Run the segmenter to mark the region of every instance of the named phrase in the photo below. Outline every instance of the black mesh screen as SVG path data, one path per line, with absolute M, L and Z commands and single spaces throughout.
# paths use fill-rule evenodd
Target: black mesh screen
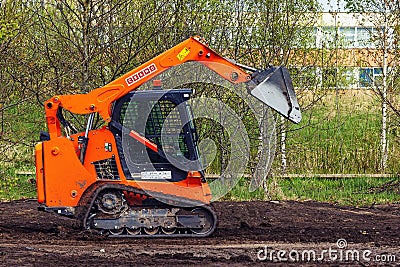
M 154 101 L 137 101 L 125 102 L 122 107 L 119 120 L 122 125 L 128 129 L 134 130 L 154 143 L 166 153 L 176 158 L 183 157 L 189 158 L 189 152 L 187 144 L 184 137 L 184 132 L 180 115 L 175 103 L 169 100 L 159 100 L 158 102 Z M 131 152 L 130 160 L 136 163 L 147 163 L 145 159 L 150 157 L 151 163 L 164 163 L 167 161 L 156 153 L 146 148 L 133 139 L 128 141 Z M 163 139 L 164 143 L 161 142 L 161 133 L 164 126 Z M 176 142 L 176 133 L 179 133 L 178 142 Z M 144 153 L 148 153 L 147 157 Z M 147 113 L 148 117 L 146 118 Z
M 92 163 L 95 167 L 98 178 L 99 179 L 103 179 L 120 180 L 117 167 L 116 162 L 114 157 L 111 158 L 98 161 Z

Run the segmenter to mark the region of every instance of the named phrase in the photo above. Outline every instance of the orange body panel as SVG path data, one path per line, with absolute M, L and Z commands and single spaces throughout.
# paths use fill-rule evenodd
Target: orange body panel
M 43 154 L 42 143 L 38 143 L 35 147 L 35 155 L 36 173 L 37 181 L 36 179 L 37 194 L 38 202 L 40 203 L 44 203 L 45 199 L 44 177 L 43 158 Z
M 76 207 L 83 193 L 93 184 L 99 181 L 107 181 L 141 189 L 150 192 L 157 192 L 195 200 L 205 203 L 209 203 L 211 199 L 211 193 L 208 183 L 201 183 L 201 175 L 197 172 L 189 172 L 188 178 L 179 182 L 170 182 L 127 180 L 123 173 L 120 163 L 118 153 L 113 134 L 105 127 L 98 130 L 89 131 L 89 143 L 84 164 L 79 161 L 78 150 L 77 135 L 72 135 L 69 139 L 65 137 L 59 137 L 53 140 L 43 142 L 36 145 L 36 157 L 38 197 L 39 203 L 43 203 L 48 207 Z M 110 180 L 98 179 L 93 162 L 105 159 L 111 158 L 113 155 L 116 159 L 120 180 Z M 110 151 L 104 147 L 106 143 L 114 149 Z M 49 178 L 44 180 L 43 173 Z M 45 156 L 41 162 L 41 155 Z
M 60 137 L 55 139 L 43 142 L 43 168 L 45 177 L 44 181 L 45 197 L 45 205 L 55 207 L 76 206 L 83 193 L 96 179 L 82 165 L 76 154 L 75 148 L 70 140 L 64 137 Z
M 90 131 L 88 137 L 89 139 L 88 146 L 84 163 L 84 168 L 89 172 L 91 176 L 97 179 L 97 175 L 93 164 L 91 163 L 93 162 L 110 158 L 114 155 L 119 163 L 118 153 L 113 134 L 105 127 L 104 128 Z M 81 134 L 77 134 L 70 136 L 73 140 L 74 147 L 76 152 L 76 156 L 78 159 L 79 155 L 78 143 L 77 141 L 79 135 L 83 135 Z M 112 152 L 105 148 L 105 144 L 111 144 Z M 120 167 L 117 172 L 122 173 L 122 169 Z M 120 164 L 117 165 L 120 166 Z

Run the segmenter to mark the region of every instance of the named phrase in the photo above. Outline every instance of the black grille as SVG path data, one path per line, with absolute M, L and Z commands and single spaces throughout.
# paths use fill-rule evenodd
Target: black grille
M 92 163 L 95 167 L 98 178 L 99 179 L 118 180 L 120 179 L 115 159 L 114 157 L 111 158 L 98 161 Z
M 178 142 L 179 147 L 173 149 L 180 155 L 189 158 L 189 150 L 186 142 L 184 138 L 185 134 L 184 132 L 180 114 L 176 104 L 169 100 L 160 100 L 158 101 L 151 101 L 143 102 L 137 101 L 125 102 L 122 106 L 119 120 L 121 124 L 127 128 L 135 131 L 149 139 L 165 152 L 169 152 L 175 145 L 176 133 L 179 133 Z M 161 141 L 161 131 L 164 126 L 164 145 Z M 152 162 L 156 164 L 157 160 L 151 156 Z M 143 114 L 148 114 L 148 118 L 144 118 Z M 139 151 L 137 147 L 135 151 Z M 144 153 L 138 153 L 139 155 Z M 134 157 L 138 158 L 139 156 Z

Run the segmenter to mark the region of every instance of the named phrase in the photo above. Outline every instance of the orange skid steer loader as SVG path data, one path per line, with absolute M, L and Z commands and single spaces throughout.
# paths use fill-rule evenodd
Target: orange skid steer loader
M 191 169 L 181 169 L 169 160 L 170 147 L 161 142 L 163 127 L 167 136 L 169 127 L 180 130 L 176 136 L 178 149 L 174 156 L 175 160 L 185 160 L 196 161 L 199 157 L 197 146 L 196 129 L 192 119 L 191 108 L 185 102 L 191 97 L 192 89 L 152 90 L 135 90 L 148 81 L 160 89 L 159 75 L 172 67 L 193 62 L 197 62 L 211 70 L 230 83 L 246 85 L 249 93 L 291 121 L 297 123 L 302 119 L 294 90 L 287 69 L 283 67 L 271 67 L 265 70 L 259 70 L 235 63 L 222 57 L 212 50 L 199 37 L 192 37 L 161 54 L 103 87 L 95 89 L 86 94 L 56 95 L 45 102 L 45 110 L 48 132 L 41 132 L 41 141 L 35 147 L 37 194 L 41 210 L 79 219 L 85 229 L 91 229 L 114 236 L 124 237 L 191 236 L 202 237 L 209 236 L 216 229 L 217 217 L 210 204 L 212 195 L 202 169 L 189 165 Z M 86 114 L 85 131 L 79 133 L 64 115 L 65 111 L 75 114 Z M 102 127 L 94 127 L 96 118 L 102 121 Z M 171 118 L 168 125 L 164 124 L 167 117 Z

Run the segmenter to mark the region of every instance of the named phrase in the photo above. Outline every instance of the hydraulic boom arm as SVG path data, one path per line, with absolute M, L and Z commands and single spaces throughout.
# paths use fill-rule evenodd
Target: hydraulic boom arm
M 217 73 L 225 79 L 233 83 L 239 83 L 248 82 L 255 78 L 242 70 L 242 65 L 236 64 L 224 58 L 211 49 L 198 37 L 192 37 L 168 50 L 156 57 L 106 85 L 104 87 L 98 88 L 86 94 L 66 95 L 61 95 L 55 96 L 45 102 L 46 112 L 46 119 L 49 131 L 50 138 L 61 136 L 60 122 L 57 116 L 58 109 L 61 107 L 75 114 L 82 114 L 99 113 L 106 123 L 111 121 L 111 107 L 113 102 L 121 97 L 134 90 L 144 83 L 171 67 L 190 61 L 198 61 Z M 292 109 L 292 105 L 298 106 L 297 101 L 294 104 L 290 93 L 293 92 L 291 82 L 288 90 L 283 92 L 283 106 L 289 105 L 289 111 L 278 111 L 285 116 L 291 119 L 290 113 Z M 265 100 L 271 96 L 276 97 L 275 88 L 272 93 L 262 93 L 256 88 L 251 93 L 265 103 L 271 106 L 271 103 Z M 260 85 L 271 76 L 271 70 L 265 75 L 258 75 L 261 72 L 257 71 L 252 74 L 257 74 L 258 79 L 263 78 L 263 80 L 255 83 L 254 86 Z M 271 101 L 272 107 L 276 109 L 273 104 L 275 99 Z M 298 118 L 292 121 L 298 122 Z M 277 97 L 282 100 L 282 96 Z

